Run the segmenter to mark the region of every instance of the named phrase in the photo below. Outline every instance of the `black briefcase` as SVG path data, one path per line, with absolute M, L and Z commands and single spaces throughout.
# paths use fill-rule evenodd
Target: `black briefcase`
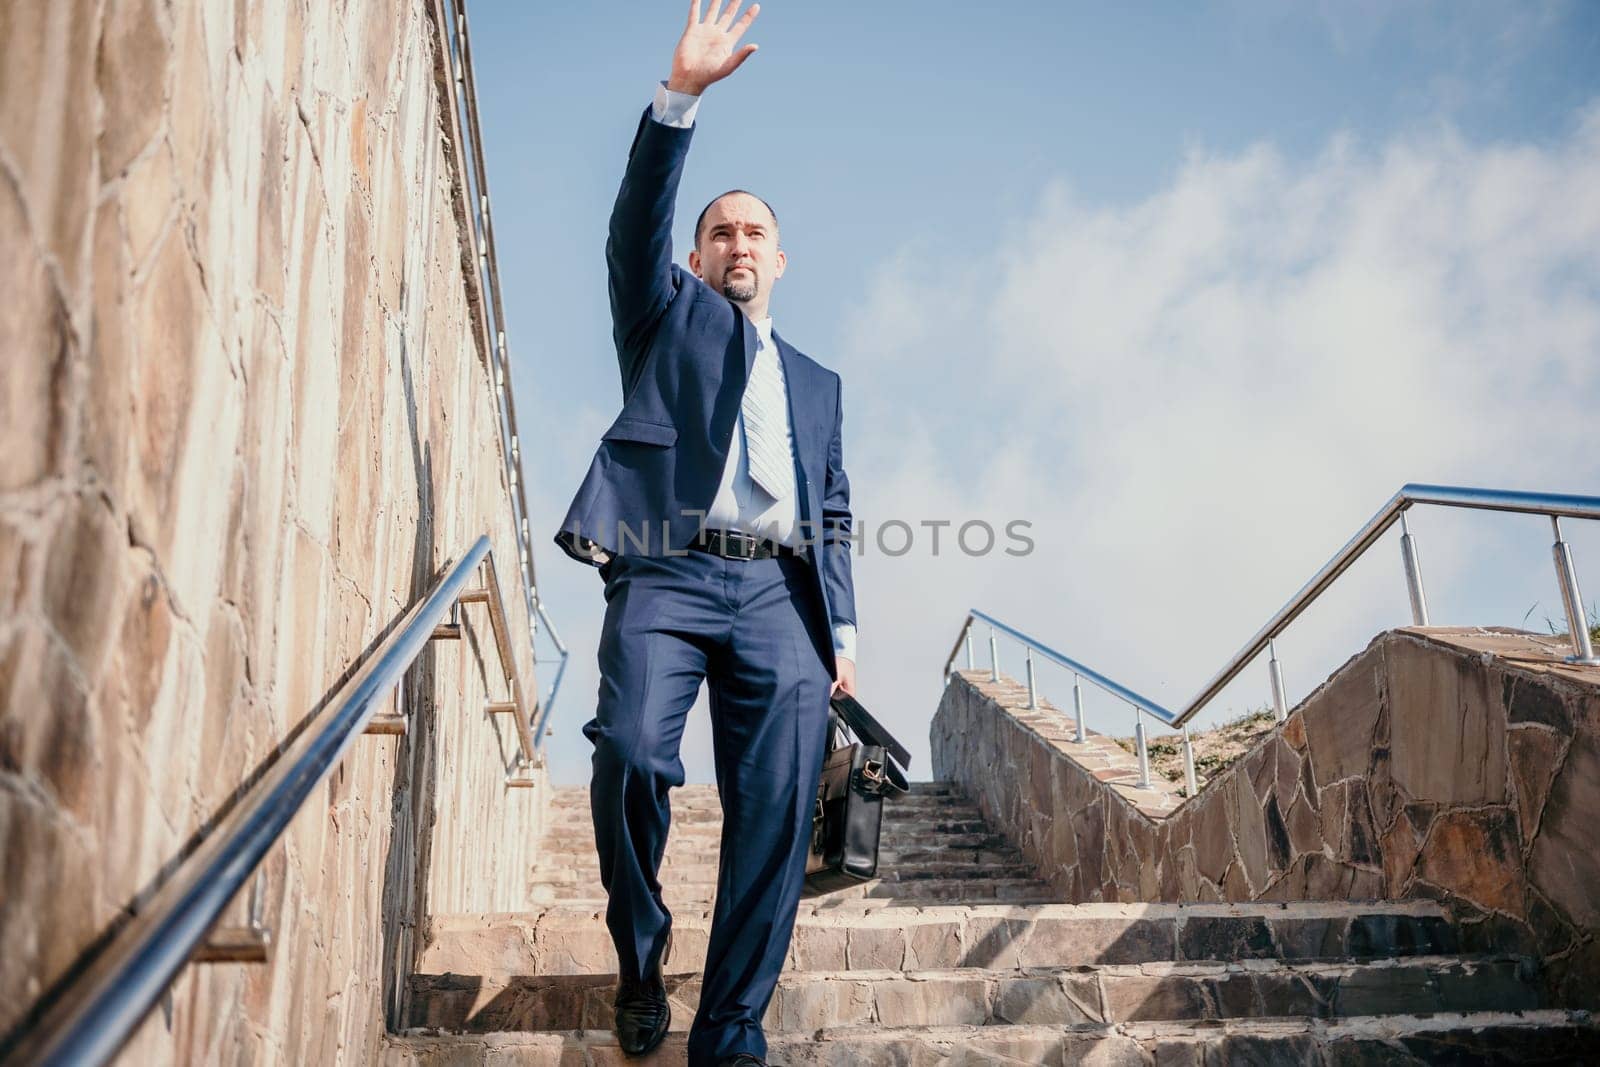
M 877 877 L 879 840 L 883 798 L 909 791 L 904 769 L 910 765 L 909 753 L 852 697 L 840 691 L 831 698 L 826 752 L 815 798 L 809 852 L 802 898 L 812 897 L 852 886 Z M 849 742 L 845 730 L 857 739 Z

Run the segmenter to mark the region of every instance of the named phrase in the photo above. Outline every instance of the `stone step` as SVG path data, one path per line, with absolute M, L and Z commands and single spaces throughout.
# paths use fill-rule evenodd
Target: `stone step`
M 948 798 L 898 799 L 887 800 L 880 809 L 884 820 L 956 818 L 971 819 L 983 819 L 983 813 L 974 803 Z M 680 822 L 696 824 L 721 823 L 723 814 L 719 806 L 687 805 L 675 802 L 670 807 L 670 821 L 675 824 Z M 552 805 L 547 814 L 547 820 L 552 823 L 587 822 L 593 817 L 589 805 L 586 801 L 583 805 Z
M 1070 1064 L 1462 1064 L 1507 1063 L 1575 1064 L 1600 1062 L 1600 1030 L 1587 1012 L 1548 1011 L 1459 1013 L 1426 1016 L 1384 1015 L 1325 1020 L 1237 1020 L 1207 1023 L 951 1026 L 907 1028 L 847 1027 L 772 1035 L 767 1045 L 770 1060 L 790 1067 L 884 1067 L 989 1064 L 1034 1064 L 1061 1067 Z M 491 1063 L 505 1067 L 568 1067 L 575 1064 L 681 1067 L 687 1063 L 684 1031 L 673 1032 L 647 1058 L 625 1058 L 609 1029 L 540 1033 L 505 1033 L 470 1037 L 413 1033 L 388 1037 L 383 1060 L 388 1067 L 456 1067 Z
M 1515 958 L 1416 957 L 1378 961 L 1295 963 L 1268 961 L 1124 965 L 1067 968 L 895 970 L 787 973 L 781 976 L 762 1023 L 767 1034 L 846 1026 L 911 1027 L 951 1025 L 1119 1023 L 1281 1017 L 1331 1018 L 1388 1012 L 1409 1014 L 1537 1009 L 1540 998 L 1527 979 L 1534 971 L 1527 961 Z M 611 1024 L 616 983 L 612 975 L 506 977 L 452 974 L 419 974 L 413 977 L 408 1026 L 456 1032 L 475 1032 L 603 1029 Z M 697 975 L 672 975 L 666 981 L 676 1029 L 687 1030 L 698 1005 L 702 979 Z
M 937 848 L 897 848 L 880 845 L 878 854 L 881 864 L 905 865 L 932 862 L 952 862 L 976 866 L 995 863 L 1006 864 L 1027 862 L 1020 851 L 1002 840 L 998 842 L 986 835 L 962 835 Z M 574 848 L 548 849 L 541 851 L 534 869 L 571 867 L 598 870 L 598 855 L 592 842 Z M 676 846 L 670 835 L 661 866 L 663 870 L 685 865 L 703 864 L 711 861 L 705 851 Z
M 973 859 L 972 853 L 980 851 L 999 855 L 1008 861 L 1020 859 L 1023 854 L 1004 836 L 987 830 L 909 838 L 886 826 L 880 835 L 879 854 L 913 858 L 943 858 L 956 855 L 963 859 Z M 541 840 L 537 855 L 553 862 L 581 858 L 586 862 L 597 857 L 593 828 L 586 827 L 581 830 L 564 830 L 554 833 L 547 832 Z M 717 855 L 720 849 L 720 832 L 707 834 L 683 830 L 675 825 L 668 834 L 663 861 Z
M 884 804 L 900 808 L 940 808 L 947 805 L 957 805 L 975 808 L 978 802 L 960 793 L 894 793 L 882 799 Z M 667 801 L 676 815 L 680 811 L 722 811 L 722 797 L 718 797 L 715 787 L 706 786 L 707 792 L 690 792 L 690 785 L 680 785 L 667 791 Z M 550 811 L 589 811 L 589 787 L 585 786 L 575 792 L 568 792 L 568 787 L 554 790 L 550 795 Z
M 912 822 L 986 822 L 981 809 L 967 803 L 911 804 L 895 802 L 884 804 L 881 809 L 881 822 L 884 826 Z M 670 812 L 669 822 L 673 828 L 682 827 L 703 830 L 720 829 L 724 817 L 720 810 L 674 805 Z M 592 825 L 592 814 L 586 804 L 583 808 L 553 808 L 547 814 L 546 825 L 561 828 Z
M 908 792 L 894 797 L 894 801 L 913 801 L 921 799 L 966 799 L 964 793 L 949 781 L 913 781 L 908 783 Z M 671 788 L 669 796 L 674 806 L 683 803 L 717 804 L 718 791 L 715 783 L 693 783 Z M 549 794 L 551 806 L 587 804 L 589 796 L 589 784 L 553 786 Z
M 948 816 L 917 811 L 892 811 L 885 807 L 877 833 L 901 838 L 912 837 L 927 837 L 933 846 L 952 833 L 993 833 L 983 816 L 975 811 L 959 811 Z M 543 836 L 549 841 L 578 840 L 595 840 L 594 824 L 587 813 L 552 813 Z M 673 811 L 669 832 L 713 841 L 722 836 L 722 817 Z
M 965 828 L 947 832 L 929 828 L 882 827 L 879 839 L 879 850 L 899 854 L 909 852 L 941 853 L 950 842 L 986 842 L 988 848 L 1002 850 L 1015 848 L 980 825 L 966 824 Z M 663 855 L 716 857 L 721 851 L 721 831 L 703 833 L 675 828 L 667 838 Z M 586 827 L 579 830 L 560 832 L 542 837 L 535 856 L 581 853 L 584 849 L 595 855 L 595 838 L 591 829 Z M 1020 851 L 1014 851 L 1012 855 L 1021 856 Z
M 981 879 L 930 878 L 905 881 L 894 881 L 877 878 L 826 893 L 833 899 L 864 898 L 894 899 L 904 903 L 1059 903 L 1060 893 L 1035 878 L 1005 878 Z M 604 906 L 606 899 L 603 887 L 596 882 L 576 885 L 531 884 L 528 891 L 530 902 L 534 904 L 569 902 Z M 662 883 L 662 896 L 669 909 L 681 905 L 710 904 L 715 898 L 715 885 L 708 883 Z
M 884 863 L 880 855 L 879 880 L 887 882 L 909 882 L 940 878 L 958 878 L 982 881 L 998 879 L 1037 880 L 1035 868 L 1024 862 L 1003 863 L 993 861 L 982 864 L 955 862 Z M 602 884 L 597 863 L 591 864 L 555 866 L 536 864 L 531 876 L 532 883 L 542 885 L 586 885 L 600 890 Z M 667 884 L 714 886 L 718 879 L 718 866 L 714 863 L 664 865 L 658 873 L 658 881 Z
M 787 970 L 824 972 L 975 967 L 1001 969 L 1199 961 L 1361 959 L 1453 954 L 1462 951 L 1454 928 L 1438 905 L 1426 901 L 1351 903 L 941 905 L 918 907 L 871 899 L 836 900 L 828 897 L 801 901 L 785 964 Z M 491 975 L 616 975 L 617 961 L 601 903 L 552 905 L 523 914 L 437 915 L 428 921 L 419 972 Z M 664 970 L 680 976 L 703 972 L 711 919 L 709 907 L 673 909 L 673 947 Z

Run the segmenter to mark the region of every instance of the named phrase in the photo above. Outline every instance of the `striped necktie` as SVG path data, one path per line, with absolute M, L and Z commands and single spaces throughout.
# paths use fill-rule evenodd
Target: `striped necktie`
M 774 343 L 759 345 L 741 404 L 749 469 L 752 479 L 776 500 L 784 498 L 794 489 L 793 457 L 788 444 L 786 408 L 782 369 Z

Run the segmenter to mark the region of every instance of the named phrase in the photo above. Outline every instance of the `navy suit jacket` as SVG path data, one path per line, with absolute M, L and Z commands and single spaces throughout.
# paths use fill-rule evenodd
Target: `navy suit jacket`
M 677 190 L 693 130 L 655 122 L 647 106 L 639 122 L 610 221 L 606 251 L 613 330 L 624 398 L 622 409 L 604 435 L 554 540 L 572 557 L 598 566 L 589 549 L 596 544 L 613 555 L 684 550 L 701 527 L 717 491 L 758 343 L 754 324 L 729 299 L 672 261 L 671 234 Z M 801 529 L 811 540 L 811 567 L 826 615 L 821 621 L 825 633 L 835 624 L 856 622 L 849 538 L 852 528 L 848 481 L 842 461 L 842 384 L 840 376 L 795 349 L 774 330 L 787 388 L 796 457 Z M 836 674 L 831 635 L 825 641 L 829 670 Z

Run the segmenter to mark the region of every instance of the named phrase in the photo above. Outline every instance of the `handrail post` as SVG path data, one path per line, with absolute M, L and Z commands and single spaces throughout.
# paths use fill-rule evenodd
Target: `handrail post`
M 1147 740 L 1142 710 L 1135 706 L 1136 720 L 1135 740 L 1139 772 L 1139 788 L 1148 790 L 1151 786 Z
M 1566 658 L 1567 662 L 1588 665 L 1600 664 L 1600 659 L 1596 659 L 1583 610 L 1582 598 L 1569 545 L 1563 540 L 1558 517 L 1551 516 L 1555 539 L 1552 550 L 1565 610 L 1568 618 L 1569 630 L 1574 654 Z
M 1402 558 L 1413 622 L 1415 626 L 1424 627 L 1430 625 L 1425 593 L 1420 572 L 1420 566 L 1414 540 L 1409 533 L 1405 511 L 1400 512 Z
M 190 960 L 198 964 L 227 963 L 270 963 L 273 931 L 264 922 L 265 897 L 267 890 L 267 870 L 264 863 L 258 866 L 249 891 L 246 924 L 241 927 L 214 927 Z
M 965 646 L 967 650 L 968 666 L 970 670 L 970 632 L 972 619 L 969 613 L 964 620 L 956 646 L 952 648 L 944 667 L 943 684 L 948 685 L 952 675 L 956 673 L 956 655 Z
M 1275 641 L 1268 641 L 1269 657 L 1269 673 L 1275 716 L 1279 723 L 1286 721 L 1288 714 L 1287 700 L 1280 662 L 1276 656 Z
M 1196 768 L 1193 747 L 1189 729 L 1186 724 L 1182 729 L 1183 739 L 1182 743 L 1183 747 L 1184 771 L 1187 797 L 1193 798 L 1198 793 Z
M 1000 680 L 998 665 L 997 637 L 994 629 L 991 625 L 989 637 L 989 645 L 991 660 L 991 681 L 996 682 Z
M 1084 703 L 1080 677 L 1074 673 L 1073 697 L 1076 725 L 1075 743 L 1086 744 L 1087 738 Z
M 1033 709 L 1038 708 L 1034 660 L 1031 646 L 1025 649 L 1025 658 L 1026 674 L 1029 697 L 1028 708 Z
M 535 617 L 543 622 L 546 633 L 559 656 L 554 676 L 543 700 L 539 700 L 535 691 L 535 711 L 538 715 L 533 728 L 534 741 L 539 751 L 534 766 L 544 767 L 543 739 L 553 734 L 553 729 L 547 725 L 555 704 L 560 685 L 569 659 L 569 651 L 560 636 L 559 631 L 547 611 L 542 597 L 534 597 Z

